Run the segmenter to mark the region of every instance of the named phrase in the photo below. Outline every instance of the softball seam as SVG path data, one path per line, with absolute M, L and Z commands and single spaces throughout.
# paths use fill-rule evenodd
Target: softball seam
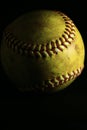
M 79 68 L 75 70 L 70 73 L 68 73 L 65 75 L 58 76 L 54 78 L 44 81 L 40 84 L 36 84 L 36 85 L 31 87 L 40 89 L 40 85 L 41 87 L 41 89 L 44 90 L 46 88 L 55 88 L 64 84 L 65 83 L 66 83 L 71 80 L 73 80 L 78 77 L 81 73 L 83 69 L 81 66 L 80 68 Z
M 29 44 L 31 43 L 21 41 L 17 39 L 16 38 L 11 32 L 5 31 L 4 33 L 4 37 L 7 43 L 8 48 L 11 48 L 14 52 L 18 52 L 19 54 L 33 57 L 46 57 L 50 56 L 50 57 L 54 54 L 58 54 L 59 51 L 62 51 L 70 45 L 74 39 L 75 35 L 75 26 L 71 19 L 69 18 L 64 14 L 60 12 L 57 12 L 61 15 L 65 22 L 65 29 L 63 34 L 62 35 L 62 36 L 55 40 L 53 40 L 45 45 L 43 44 L 35 45 L 37 44 Z

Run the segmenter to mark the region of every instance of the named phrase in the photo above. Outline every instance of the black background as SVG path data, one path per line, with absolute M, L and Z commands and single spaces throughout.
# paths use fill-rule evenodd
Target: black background
M 30 122 L 27 121 L 31 120 L 31 122 L 38 121 L 45 119 L 44 120 L 44 122 L 41 123 L 45 125 L 45 121 L 48 120 L 47 124 L 50 119 L 52 123 L 56 119 L 58 127 L 61 126 L 67 126 L 71 128 L 75 127 L 80 128 L 87 127 L 87 96 L 86 75 L 87 59 L 85 55 L 85 67 L 80 77 L 75 80 L 69 87 L 62 91 L 52 94 L 44 94 L 26 93 L 22 93 L 16 90 L 14 86 L 12 84 L 7 78 L 0 63 L 0 114 L 1 120 L 9 121 L 13 122 L 12 120 L 14 119 L 19 121 L 21 119 L 23 123 L 26 118 L 27 124 L 30 126 Z M 83 0 L 84 1 L 78 0 L 51 0 L 53 1 L 46 0 L 38 1 L 40 0 L 20 1 L 13 0 L 11 1 L 5 1 L 1 2 L 0 6 L 0 40 L 2 37 L 2 33 L 4 28 L 17 17 L 24 13 L 25 13 L 31 10 L 41 9 L 45 9 L 58 10 L 63 12 L 69 16 L 72 19 L 79 30 L 80 31 L 83 38 L 85 47 L 85 51 L 86 51 L 87 33 L 87 11 L 86 2 Z M 53 123 L 48 124 L 50 125 Z M 39 125 L 38 122 L 37 125 Z

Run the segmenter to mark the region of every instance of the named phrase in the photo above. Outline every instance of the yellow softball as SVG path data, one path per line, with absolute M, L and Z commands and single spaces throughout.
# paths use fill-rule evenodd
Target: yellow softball
M 4 29 L 3 36 L 1 46 L 1 59 L 2 65 L 6 73 L 10 80 L 14 83 L 17 88 L 22 90 L 25 91 L 34 91 L 53 92 L 58 91 L 63 89 L 70 85 L 81 73 L 84 67 L 84 59 L 85 55 L 84 44 L 80 33 L 75 25 L 71 19 L 63 13 L 59 11 L 45 10 L 40 10 L 36 11 L 32 11 L 21 16 L 15 20 L 9 25 Z

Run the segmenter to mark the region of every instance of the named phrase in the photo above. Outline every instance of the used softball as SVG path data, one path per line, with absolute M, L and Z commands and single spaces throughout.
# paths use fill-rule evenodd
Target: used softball
M 45 10 L 40 10 L 36 11 L 32 11 L 21 16 L 15 20 L 9 25 L 6 27 L 3 33 L 2 41 L 1 46 L 1 62 L 6 74 L 9 78 L 15 85 L 18 89 L 20 89 L 24 91 L 36 91 L 51 92 L 55 92 L 63 89 L 70 85 L 81 73 L 84 67 L 84 62 L 85 52 L 83 40 L 81 35 L 77 28 L 71 19 L 63 13 L 59 11 Z

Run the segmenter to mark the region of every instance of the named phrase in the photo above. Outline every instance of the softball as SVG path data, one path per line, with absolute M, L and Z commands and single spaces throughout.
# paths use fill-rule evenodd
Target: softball
M 59 11 L 45 10 L 38 10 L 36 11 L 32 11 L 22 15 L 15 20 L 4 29 L 2 38 L 1 47 L 1 62 L 6 74 L 13 83 L 19 90 L 26 91 L 32 91 L 51 92 L 56 92 L 65 88 L 71 84 L 81 73 L 84 67 L 85 52 L 83 39 L 79 31 L 73 22 L 68 16 L 63 13 Z

